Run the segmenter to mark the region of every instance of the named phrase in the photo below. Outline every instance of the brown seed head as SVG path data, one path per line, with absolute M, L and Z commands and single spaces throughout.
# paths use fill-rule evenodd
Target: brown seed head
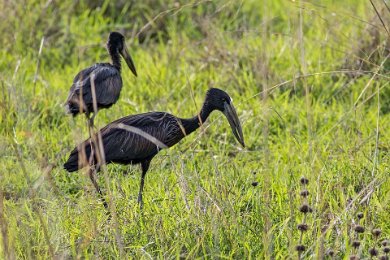
M 377 256 L 378 254 L 378 250 L 375 248 L 370 248 L 369 251 L 370 255 L 373 256 Z
M 389 260 L 389 257 L 387 255 L 383 255 L 378 258 L 381 260 Z
M 389 243 L 390 242 L 386 239 L 381 242 L 382 246 L 384 246 L 384 247 L 388 245 Z
M 365 216 L 364 215 L 362 212 L 358 212 L 357 214 L 357 218 L 360 219 L 361 219 Z
M 381 233 L 381 229 L 377 228 L 378 229 L 373 229 L 372 232 L 373 236 L 377 238 L 379 237 Z
M 307 197 L 309 195 L 309 191 L 307 190 L 302 190 L 300 193 L 301 196 L 303 197 Z
M 357 225 L 357 227 L 356 225 L 354 229 L 355 231 L 355 232 L 359 233 L 363 233 L 365 230 L 363 226 L 359 225 Z
M 355 249 L 359 247 L 361 243 L 359 242 L 361 241 L 356 240 L 352 242 L 352 245 Z
M 252 181 L 252 186 L 254 187 L 258 186 L 258 182 L 254 181 L 253 183 Z
M 305 214 L 309 212 L 312 212 L 312 210 L 310 206 L 306 204 L 302 204 L 300 208 L 300 212 L 301 212 Z
M 326 224 L 321 227 L 321 232 L 324 233 L 328 230 L 329 226 L 329 225 Z
M 297 244 L 296 249 L 298 252 L 302 252 L 305 251 L 305 246 L 303 245 L 298 245 Z
M 330 248 L 327 252 L 327 256 L 328 255 L 332 257 L 334 256 L 335 252 L 331 249 Z
M 390 247 L 384 247 L 383 250 L 383 252 L 387 254 L 390 253 Z
M 359 259 L 358 256 L 354 255 L 351 255 L 349 259 L 352 260 L 358 260 Z
M 300 182 L 302 185 L 306 185 L 310 182 L 309 181 L 307 178 L 303 177 L 301 177 Z
M 303 232 L 308 230 L 308 225 L 304 223 L 302 223 L 297 226 L 298 228 L 298 230 L 303 231 Z

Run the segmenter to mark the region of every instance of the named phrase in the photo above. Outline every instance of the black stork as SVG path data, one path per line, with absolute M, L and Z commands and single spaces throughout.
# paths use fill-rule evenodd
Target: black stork
M 104 153 L 106 163 L 133 164 L 141 164 L 142 171 L 138 202 L 142 209 L 142 194 L 145 176 L 148 170 L 150 163 L 153 158 L 161 149 L 173 146 L 186 136 L 193 132 L 205 122 L 212 111 L 217 110 L 221 111 L 226 117 L 236 138 L 243 147 L 245 146 L 241 125 L 230 97 L 226 92 L 216 88 L 210 88 L 207 93 L 205 100 L 200 113 L 191 118 L 187 119 L 180 118 L 165 112 L 152 112 L 127 116 L 112 122 L 100 130 Z M 72 151 L 64 167 L 68 172 L 74 172 L 91 164 L 97 170 L 101 166 L 96 163 L 98 159 L 96 154 L 94 154 L 95 148 L 91 151 L 90 138 L 82 143 Z M 98 186 L 90 169 L 90 177 L 98 193 L 103 196 Z M 103 203 L 107 209 L 107 205 L 102 196 Z
M 93 120 L 95 116 L 95 112 L 93 107 L 94 103 L 94 95 L 96 100 L 97 109 L 108 108 L 117 102 L 122 86 L 120 54 L 122 55 L 128 66 L 135 76 L 138 76 L 132 59 L 128 52 L 125 43 L 125 39 L 123 35 L 117 32 L 110 32 L 107 44 L 108 52 L 111 57 L 112 63 L 98 63 L 79 72 L 74 79 L 66 103 L 66 110 L 74 116 L 80 113 L 85 113 L 89 121 L 89 123 L 93 125 Z M 90 117 L 90 113 L 94 113 L 91 119 Z M 93 85 L 95 89 L 95 93 L 93 93 Z

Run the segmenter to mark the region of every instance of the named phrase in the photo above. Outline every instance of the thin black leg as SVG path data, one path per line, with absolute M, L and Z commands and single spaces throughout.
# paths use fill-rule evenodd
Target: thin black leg
M 110 213 L 107 202 L 104 197 L 104 193 L 101 190 L 97 182 L 96 177 L 96 172 L 98 171 L 99 167 L 99 162 L 95 162 L 95 153 L 94 149 L 96 140 L 92 139 L 94 128 L 94 119 L 97 113 L 93 113 L 93 115 L 91 118 L 89 113 L 86 114 L 87 120 L 88 130 L 89 134 L 90 146 L 91 153 L 90 151 L 90 158 L 88 158 L 89 163 L 91 168 L 89 170 L 89 176 L 95 188 L 99 195 L 101 201 L 102 201 L 103 205 L 109 215 Z
M 103 205 L 108 212 L 108 205 L 104 197 L 104 193 L 101 190 L 96 180 L 96 176 L 95 171 L 98 169 L 91 169 L 93 168 L 89 169 L 89 176 L 94 186 L 100 197 L 101 202 L 102 200 Z
M 94 113 L 93 111 L 92 117 L 88 118 L 89 122 L 89 125 L 93 130 L 94 126 L 94 119 L 96 115 L 95 111 Z
M 93 167 L 95 164 L 95 153 L 94 148 L 96 144 L 95 145 L 95 140 L 92 139 L 93 131 L 93 119 L 90 118 L 90 114 L 88 113 L 86 113 L 87 125 L 89 136 L 90 154 L 89 158 L 87 158 L 90 166 Z M 91 172 L 90 174 L 90 179 L 91 177 Z
M 86 113 L 87 125 L 89 135 L 89 139 L 91 140 L 91 136 L 93 131 L 93 118 L 92 120 L 89 113 Z
M 138 196 L 138 203 L 141 209 L 143 208 L 143 204 L 142 195 L 144 184 L 144 180 L 150 164 L 150 161 L 145 161 L 141 163 L 142 173 L 141 177 L 140 188 Z

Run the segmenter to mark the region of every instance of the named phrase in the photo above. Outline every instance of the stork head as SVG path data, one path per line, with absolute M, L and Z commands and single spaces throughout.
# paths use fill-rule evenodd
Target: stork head
M 134 75 L 137 76 L 137 74 L 134 63 L 127 49 L 125 42 L 125 38 L 121 33 L 117 32 L 111 32 L 108 39 L 107 46 L 109 50 L 115 49 L 118 51 L 125 60 L 128 66 Z
M 207 91 L 205 103 L 208 105 L 211 110 L 218 110 L 222 112 L 226 117 L 231 127 L 233 133 L 236 138 L 241 145 L 245 148 L 245 144 L 241 125 L 231 98 L 226 92 L 217 88 L 212 88 Z

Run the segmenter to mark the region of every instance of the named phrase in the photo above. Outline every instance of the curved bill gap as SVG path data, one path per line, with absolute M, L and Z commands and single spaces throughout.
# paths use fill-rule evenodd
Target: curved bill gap
M 120 52 L 123 57 L 125 60 L 128 66 L 135 76 L 137 76 L 137 74 L 135 66 L 133 61 L 128 51 L 126 46 L 120 51 L 122 52 Z
M 241 126 L 240 122 L 235 109 L 232 103 L 225 102 L 224 105 L 224 109 L 223 113 L 224 113 L 231 127 L 233 133 L 236 138 L 243 147 L 245 147 L 245 144 Z

